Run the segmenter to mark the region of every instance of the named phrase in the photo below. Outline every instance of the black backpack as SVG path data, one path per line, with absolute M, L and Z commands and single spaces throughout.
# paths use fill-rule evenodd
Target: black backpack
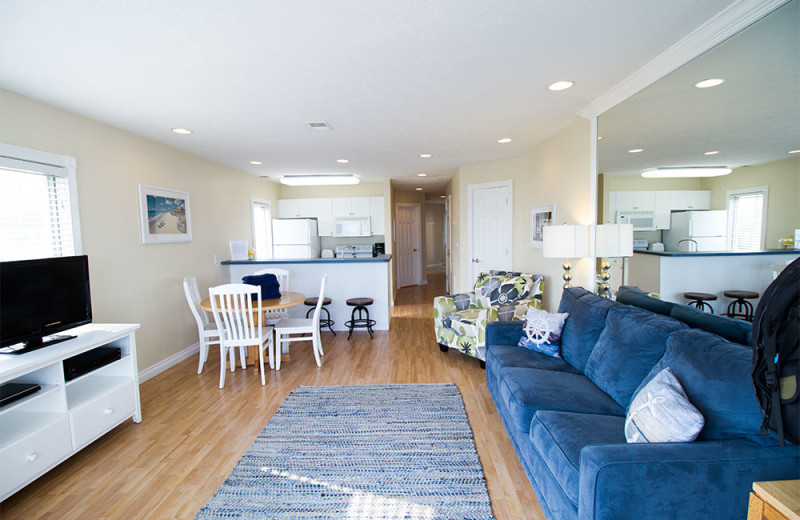
M 788 265 L 766 289 L 755 311 L 752 331 L 754 353 L 752 374 L 756 395 L 764 418 L 761 430 L 764 435 L 769 429 L 777 433 L 780 444 L 784 446 L 784 438 L 795 444 L 800 442 L 800 257 Z

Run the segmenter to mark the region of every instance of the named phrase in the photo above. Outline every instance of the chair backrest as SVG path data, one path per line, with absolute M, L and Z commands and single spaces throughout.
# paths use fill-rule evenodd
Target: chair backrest
M 321 280 L 320 290 L 317 302 L 314 311 L 312 318 L 315 330 L 319 330 L 320 315 L 323 304 L 326 281 L 328 274 L 329 273 L 325 273 Z
M 184 291 L 192 313 L 197 323 L 199 329 L 202 330 L 209 324 L 209 319 L 207 314 L 201 307 L 201 300 L 196 279 L 195 277 L 185 277 L 183 280 Z
M 255 272 L 254 275 L 270 274 L 274 274 L 276 277 L 280 286 L 280 291 L 289 291 L 289 271 L 284 269 L 278 268 L 267 268 Z
M 262 316 L 261 287 L 245 284 L 227 284 L 208 289 L 212 305 L 213 315 L 218 327 L 222 344 L 227 347 L 246 346 L 260 343 L 262 335 Z

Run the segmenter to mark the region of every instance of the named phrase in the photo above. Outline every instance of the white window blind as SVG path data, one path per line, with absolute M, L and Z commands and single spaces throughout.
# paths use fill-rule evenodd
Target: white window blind
M 729 231 L 728 242 L 729 249 L 742 251 L 751 250 L 760 250 L 763 246 L 765 218 L 764 214 L 765 210 L 766 188 L 756 188 L 751 190 L 739 190 L 728 192 L 728 227 Z
M 271 213 L 269 202 L 253 199 L 251 203 L 253 222 L 253 241 L 256 259 L 272 259 L 272 253 Z
M 75 195 L 75 159 L 0 143 L 0 261 L 9 261 L 81 254 L 77 207 Z

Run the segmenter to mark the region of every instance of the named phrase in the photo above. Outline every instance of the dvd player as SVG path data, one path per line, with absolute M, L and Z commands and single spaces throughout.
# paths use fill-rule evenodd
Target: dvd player
M 70 381 L 83 375 L 115 361 L 121 359 L 121 348 L 105 346 L 93 349 L 73 357 L 64 360 L 63 363 L 65 381 Z

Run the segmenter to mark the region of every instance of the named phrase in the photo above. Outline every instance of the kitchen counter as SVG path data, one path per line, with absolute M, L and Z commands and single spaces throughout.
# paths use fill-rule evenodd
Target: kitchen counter
M 281 259 L 259 260 L 244 260 L 240 261 L 228 260 L 221 262 L 222 265 L 267 265 L 284 264 L 317 263 L 346 263 L 383 262 L 387 262 L 391 260 L 392 254 L 383 254 L 375 257 L 357 258 L 329 258 Z
M 800 250 L 788 249 L 770 250 L 746 251 L 711 251 L 703 252 L 681 251 L 665 251 L 661 252 L 645 250 L 634 250 L 634 254 L 641 254 L 668 257 L 688 257 L 711 256 L 740 256 L 763 255 L 780 255 L 791 254 L 800 255 Z
M 717 295 L 717 300 L 709 302 L 717 315 L 725 312 L 730 299 L 722 295 L 725 290 L 740 290 L 753 291 L 762 294 L 774 278 L 773 271 L 800 257 L 800 250 L 770 250 L 739 252 L 728 251 L 702 252 L 668 251 L 664 252 L 638 251 L 627 262 L 627 284 L 637 286 L 645 291 L 658 293 L 663 300 L 679 303 L 688 303 L 683 296 L 683 292 L 704 292 Z M 757 300 L 752 300 L 753 305 L 757 305 Z

